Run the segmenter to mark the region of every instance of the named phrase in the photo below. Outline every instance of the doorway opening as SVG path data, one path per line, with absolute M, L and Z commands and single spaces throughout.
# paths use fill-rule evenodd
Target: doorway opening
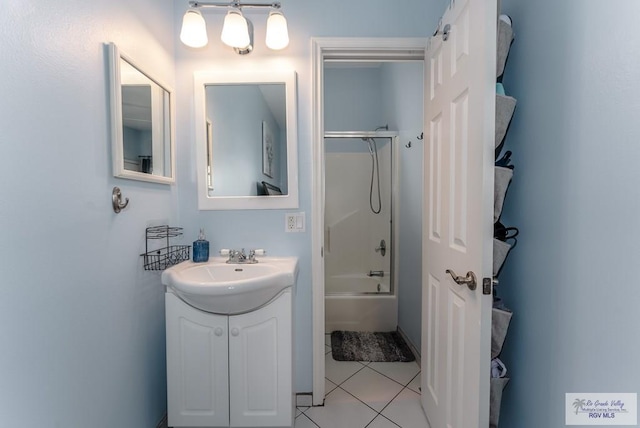
M 325 333 L 337 322 L 335 316 L 328 317 L 327 299 L 349 301 L 356 300 L 388 299 L 392 305 L 382 312 L 391 312 L 391 321 L 384 327 L 355 327 L 358 320 L 346 320 L 354 326 L 351 330 L 395 330 L 398 325 L 398 296 L 410 296 L 409 288 L 403 290 L 403 257 L 414 262 L 413 268 L 420 269 L 421 257 L 397 251 L 404 236 L 400 228 L 403 213 L 398 207 L 403 203 L 411 204 L 411 197 L 401 198 L 403 158 L 418 160 L 419 168 L 410 187 L 420 196 L 414 218 L 421 224 L 422 188 L 422 148 L 419 140 L 422 130 L 423 68 L 426 39 L 382 39 L 313 39 L 314 102 L 313 123 L 314 148 L 312 209 L 314 218 L 312 235 L 313 313 L 313 405 L 322 405 L 325 394 Z M 375 223 L 379 218 L 377 212 L 388 210 L 387 226 L 373 227 L 375 233 L 361 239 L 364 250 L 348 250 L 334 258 L 337 234 L 344 238 L 355 230 L 346 223 L 359 223 L 357 211 Z M 353 185 L 360 181 L 358 194 L 363 200 L 361 208 L 344 211 L 343 216 L 330 210 L 331 200 L 347 196 L 345 186 L 332 197 L 331 182 L 336 180 L 333 171 L 359 173 L 356 178 L 344 177 L 342 181 Z M 353 85 L 386 72 L 393 76 L 391 81 L 406 89 L 408 95 L 388 98 L 387 94 L 398 90 L 394 85 L 375 85 L 376 91 L 364 90 L 359 98 L 349 95 Z M 331 158 L 336 154 L 349 153 L 345 146 L 353 146 L 353 155 L 359 166 L 335 168 Z M 389 111 L 397 111 L 408 97 L 418 99 L 417 111 L 389 116 Z M 417 64 L 420 68 L 416 84 L 412 88 L 398 75 Z M 417 338 L 414 344 L 419 350 L 420 332 L 420 296 L 412 299 L 416 305 L 415 331 L 409 333 Z M 389 150 L 390 161 L 387 167 L 382 167 L 380 151 Z M 406 126 L 406 114 L 415 113 L 420 123 Z M 417 272 L 414 284 L 420 294 L 421 270 Z M 340 280 L 347 288 L 338 290 L 332 280 Z M 326 270 L 327 265 L 337 265 L 339 269 L 333 274 Z M 327 88 L 328 78 L 339 86 L 333 89 Z M 383 179 L 384 168 L 389 169 L 389 183 Z M 386 258 L 381 255 L 382 240 L 385 240 Z M 378 280 L 381 273 L 387 276 L 388 284 Z M 363 278 L 345 278 L 354 272 Z M 372 289 L 367 288 L 371 279 L 377 280 Z M 356 286 L 363 286 L 363 293 L 354 292 Z M 351 107 L 348 112 L 331 106 Z M 377 149 L 378 153 L 378 178 L 375 163 Z M 419 244 L 420 231 L 413 230 Z M 407 167 L 407 173 L 416 173 L 412 167 Z M 380 102 L 371 102 L 372 97 L 378 96 Z M 388 186 L 388 195 L 384 195 L 384 186 Z M 377 266 L 378 261 L 389 264 Z M 378 322 L 382 317 L 372 316 Z M 388 130 L 379 128 L 386 125 Z

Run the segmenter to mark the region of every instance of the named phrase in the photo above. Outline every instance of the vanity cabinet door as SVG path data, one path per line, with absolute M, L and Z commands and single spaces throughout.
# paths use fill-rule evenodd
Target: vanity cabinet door
M 190 427 L 205 426 L 212 427 L 229 426 L 228 365 L 228 317 L 202 312 L 188 305 L 171 293 L 166 293 L 167 370 L 168 404 L 168 425 L 172 427 Z
M 232 427 L 286 427 L 291 427 L 293 423 L 292 346 L 292 314 L 291 291 L 286 291 L 278 298 L 259 310 L 229 318 L 230 382 L 230 421 Z

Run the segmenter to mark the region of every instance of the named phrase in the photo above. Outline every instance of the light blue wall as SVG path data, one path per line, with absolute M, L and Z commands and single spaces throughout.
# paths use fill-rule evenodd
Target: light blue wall
M 384 115 L 388 122 L 390 130 L 398 130 L 400 138 L 399 155 L 399 167 L 396 199 L 394 203 L 399 204 L 399 217 L 393 220 L 399 225 L 398 244 L 398 283 L 398 325 L 416 348 L 420 350 L 421 339 L 422 235 L 422 207 L 423 181 L 422 176 L 423 141 L 416 139 L 423 131 L 423 62 L 405 63 L 384 63 L 381 72 L 381 85 Z M 411 141 L 411 148 L 405 147 Z
M 507 195 L 504 218 L 506 224 L 520 227 L 519 243 L 507 261 L 498 290 L 515 313 L 503 353 L 512 380 L 505 390 L 500 426 L 530 428 L 564 426 L 564 393 L 569 392 L 637 392 L 640 384 L 639 287 L 634 273 L 639 260 L 640 222 L 639 168 L 640 150 L 640 79 L 640 30 L 637 24 L 640 8 L 638 1 L 603 2 L 595 0 L 540 1 L 503 0 L 503 11 L 513 17 L 516 37 L 505 75 L 505 89 L 519 100 L 506 147 L 514 152 L 515 177 Z
M 265 69 L 270 67 L 287 66 L 294 68 L 298 74 L 298 120 L 300 211 L 306 212 L 307 223 L 311 221 L 311 183 L 312 153 L 311 130 L 312 111 L 311 70 L 311 37 L 425 37 L 433 31 L 442 12 L 441 1 L 406 0 L 399 6 L 397 2 L 372 2 L 367 0 L 306 2 L 284 0 L 283 10 L 288 20 L 291 43 L 289 47 L 279 52 L 270 51 L 264 46 L 265 14 L 248 11 L 246 15 L 253 20 L 256 40 L 254 52 L 246 57 L 238 56 L 219 42 L 219 33 L 224 14 L 217 12 L 204 12 L 208 24 L 210 44 L 204 49 L 191 49 L 176 43 L 178 107 L 177 111 L 179 202 L 180 223 L 185 226 L 190 238 L 195 238 L 199 227 L 206 226 L 214 252 L 224 247 L 266 248 L 272 255 L 295 255 L 301 258 L 299 281 L 295 301 L 295 359 L 296 391 L 307 392 L 312 390 L 312 346 L 311 249 L 310 223 L 305 233 L 285 233 L 285 213 L 296 210 L 209 212 L 197 211 L 193 109 L 193 71 L 220 67 L 256 68 Z M 180 22 L 186 8 L 186 3 L 175 1 L 176 41 Z
M 382 114 L 383 104 L 381 93 L 380 67 L 338 68 L 331 68 L 325 67 L 324 84 L 325 107 L 324 118 L 326 131 L 372 131 L 379 127 L 387 124 Z
M 67 0 L 31 2 L 4 0 L 0 17 L 0 133 L 0 196 L 0 225 L 3 243 L 0 252 L 0 341 L 2 348 L 0 355 L 0 425 L 9 427 L 126 428 L 154 427 L 166 410 L 164 314 L 164 293 L 158 274 L 143 272 L 140 255 L 144 250 L 144 230 L 148 221 L 161 218 L 175 223 L 176 187 L 112 178 L 109 140 L 106 59 L 103 43 L 112 41 L 155 76 L 173 87 L 173 13 L 171 0 Z M 111 189 L 118 185 L 131 204 L 121 214 L 115 215 L 111 207 Z

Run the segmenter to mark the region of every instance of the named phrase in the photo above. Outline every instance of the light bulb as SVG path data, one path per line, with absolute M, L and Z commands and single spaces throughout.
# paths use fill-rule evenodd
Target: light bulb
M 182 27 L 180 35 L 180 40 L 186 45 L 195 48 L 199 48 L 204 46 L 208 43 L 208 39 L 206 29 L 206 24 L 200 12 L 193 9 L 188 9 L 183 18 Z
M 221 40 L 227 45 L 236 48 L 244 48 L 250 45 L 250 39 L 247 21 L 243 16 L 240 11 L 234 10 L 230 10 L 227 14 L 224 21 L 221 37 Z
M 267 21 L 266 40 L 266 44 L 268 48 L 275 50 L 283 49 L 288 46 L 289 40 L 287 22 L 283 14 L 278 11 L 271 11 Z

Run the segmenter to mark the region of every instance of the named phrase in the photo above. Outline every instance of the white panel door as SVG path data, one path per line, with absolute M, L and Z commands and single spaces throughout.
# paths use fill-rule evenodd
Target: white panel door
M 166 293 L 167 366 L 168 410 L 168 425 L 172 427 L 229 426 L 228 370 L 228 317 L 202 312 L 188 305 L 171 293 Z
M 256 311 L 241 315 L 229 317 L 230 337 L 229 341 L 230 359 L 229 369 L 230 373 L 230 421 L 232 427 L 278 427 L 293 426 L 292 341 L 292 312 L 291 291 L 287 291 L 266 306 Z
M 426 192 L 423 209 L 422 376 L 422 403 L 431 428 L 484 428 L 488 426 L 489 402 L 491 295 L 484 295 L 482 279 L 491 277 L 492 246 L 493 164 L 495 106 L 495 65 L 497 0 L 453 0 L 442 19 L 441 32 L 430 39 L 426 55 L 424 180 Z M 446 270 L 451 270 L 462 278 L 472 271 L 477 278 L 477 288 L 473 291 L 465 284 L 457 284 Z

